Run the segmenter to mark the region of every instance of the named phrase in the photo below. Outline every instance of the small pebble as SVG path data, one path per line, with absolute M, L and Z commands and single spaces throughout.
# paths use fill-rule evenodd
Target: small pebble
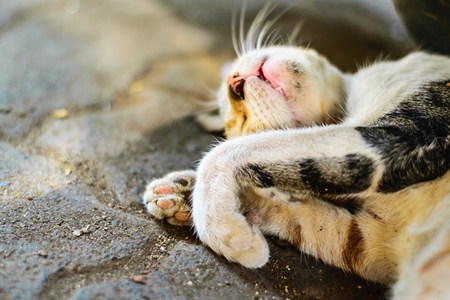
M 193 282 L 191 281 L 189 281 L 187 282 L 186 283 L 187 286 L 192 286 L 193 284 Z
M 85 227 L 81 229 L 81 233 L 90 233 L 90 229 L 89 231 L 90 227 L 90 225 L 89 225 L 85 226 Z
M 81 234 L 81 230 L 74 230 L 73 233 L 73 235 L 79 237 L 77 236 L 81 236 L 82 232 Z
M 129 279 L 137 283 L 143 284 L 144 283 L 143 278 L 142 276 L 138 275 L 131 275 L 130 274 Z
M 17 117 L 22 118 L 26 117 L 27 116 L 27 112 L 21 111 L 23 112 L 18 112 L 17 115 Z
M 26 199 L 30 201 L 34 199 L 33 198 L 32 196 L 27 196 Z
M 0 105 L 0 113 L 4 113 L 7 114 L 11 112 L 11 107 L 4 105 Z
M 62 119 L 67 118 L 69 113 L 68 112 L 66 109 L 57 109 L 52 111 L 52 118 L 57 119 Z
M 38 250 L 37 254 L 42 257 L 47 257 L 48 255 L 46 252 L 42 250 Z

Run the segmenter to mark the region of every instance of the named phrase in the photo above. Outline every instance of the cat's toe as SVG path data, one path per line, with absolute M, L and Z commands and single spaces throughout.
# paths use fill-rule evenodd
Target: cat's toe
M 182 226 L 191 225 L 191 204 L 190 197 L 195 179 L 195 171 L 182 171 L 170 173 L 164 177 L 150 182 L 143 197 L 144 204 L 145 204 L 149 213 L 159 219 L 166 219 L 168 223 L 175 225 Z

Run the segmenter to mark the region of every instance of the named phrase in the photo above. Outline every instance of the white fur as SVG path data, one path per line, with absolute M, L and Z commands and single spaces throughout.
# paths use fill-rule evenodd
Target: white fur
M 295 237 L 290 234 L 291 224 L 300 224 L 303 242 L 297 245 L 300 249 L 329 263 L 352 271 L 368 279 L 383 282 L 398 282 L 393 291 L 394 299 L 433 299 L 438 296 L 444 299 L 450 299 L 450 288 L 438 282 L 450 282 L 450 252 L 445 252 L 450 246 L 450 173 L 432 181 L 418 184 L 394 193 L 378 193 L 375 187 L 384 169 L 379 152 L 368 145 L 354 127 L 369 124 L 393 109 L 397 104 L 414 94 L 425 82 L 450 80 L 450 58 L 418 52 L 395 62 L 381 62 L 365 68 L 354 74 L 343 74 L 315 51 L 296 47 L 268 47 L 252 50 L 247 46 L 228 73 L 228 77 L 247 75 L 244 87 L 245 100 L 228 99 L 228 85 L 225 79 L 218 93 L 218 103 L 229 140 L 218 145 L 204 156 L 198 167 L 193 195 L 192 220 L 199 238 L 216 252 L 246 267 L 261 267 L 269 258 L 269 250 L 262 233 L 274 233 L 295 243 Z M 261 164 L 302 158 L 341 157 L 356 152 L 377 162 L 372 186 L 358 195 L 365 199 L 366 212 L 355 217 L 326 203 L 316 202 L 299 192 L 292 195 L 276 190 L 255 190 L 252 196 L 251 187 L 236 178 L 236 171 L 251 163 Z M 344 233 L 351 227 L 354 217 L 357 221 L 365 243 L 360 259 L 350 268 L 342 258 L 342 253 L 349 241 Z M 259 204 L 262 224 L 251 224 L 243 214 L 243 207 Z M 264 70 L 285 93 L 277 92 L 272 82 L 264 82 L 257 74 L 262 63 Z M 165 212 L 149 206 L 149 211 L 158 217 L 170 216 L 171 211 Z M 304 202 L 289 204 L 289 196 L 305 198 Z M 173 198 L 186 210 L 186 204 L 174 193 Z M 154 203 L 150 192 L 144 197 L 147 203 Z M 170 184 L 169 175 L 157 184 Z M 432 264 L 438 258 L 442 260 L 443 266 Z M 382 219 L 373 218 L 369 212 Z M 246 119 L 241 121 L 243 111 Z
M 399 101 L 415 93 L 422 83 L 431 80 L 442 80 L 450 77 L 450 60 L 441 56 L 431 55 L 424 53 L 414 53 L 397 62 L 384 62 L 366 68 L 353 75 L 342 75 L 341 85 L 334 89 L 334 94 L 325 99 L 331 104 L 341 100 L 343 88 L 347 91 L 348 99 L 345 108 L 346 117 L 342 123 L 323 127 L 270 131 L 232 139 L 219 145 L 205 156 L 199 166 L 193 200 L 193 222 L 201 240 L 217 252 L 222 254 L 230 260 L 238 262 L 247 267 L 255 267 L 264 264 L 267 259 L 267 248 L 260 233 L 255 226 L 247 223 L 239 210 L 240 206 L 239 192 L 243 187 L 238 185 L 233 171 L 251 162 L 264 162 L 288 160 L 303 157 L 337 156 L 349 153 L 359 153 L 377 159 L 377 155 L 351 127 L 368 124 L 394 107 Z M 294 60 L 304 67 L 306 76 L 318 86 L 308 85 L 302 95 L 295 95 L 290 88 L 286 87 L 288 98 L 292 104 L 287 112 L 283 108 L 276 111 L 280 118 L 290 120 L 294 118 L 290 115 L 283 117 L 282 114 L 295 114 L 312 108 L 319 92 L 325 90 L 331 93 L 326 79 L 316 80 L 321 75 L 309 71 L 315 62 L 308 59 L 303 49 L 286 49 L 276 47 L 248 53 L 241 57 L 230 72 L 246 73 L 264 57 L 268 62 L 273 61 L 275 65 Z M 363 272 L 374 273 L 371 279 L 384 281 L 386 268 L 393 272 L 390 280 L 398 276 L 394 267 L 380 267 L 379 274 L 375 268 L 377 261 L 366 261 Z M 219 92 L 219 103 L 224 120 L 231 114 L 228 98 L 224 97 L 224 87 Z M 249 81 L 244 92 L 251 97 L 253 88 L 260 95 L 260 90 L 269 89 Z M 337 264 L 335 257 L 320 257 L 326 261 Z M 300 117 L 308 124 L 315 123 L 304 114 Z M 418 201 L 423 201 L 428 195 L 419 195 Z M 389 213 L 381 208 L 379 211 L 389 217 Z M 287 122 L 285 128 L 294 127 L 291 123 Z M 332 76 L 340 74 L 329 67 L 333 71 Z M 437 198 L 433 203 L 439 202 L 443 198 Z M 449 191 L 438 187 L 445 194 Z M 254 99 L 261 102 L 265 99 Z M 385 249 L 378 254 L 383 255 Z M 286 104 L 280 103 L 280 107 Z

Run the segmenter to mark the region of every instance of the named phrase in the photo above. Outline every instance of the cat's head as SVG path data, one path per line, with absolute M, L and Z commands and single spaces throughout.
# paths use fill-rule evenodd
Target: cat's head
M 274 46 L 276 39 L 276 32 L 268 32 L 276 20 L 267 20 L 267 16 L 273 11 L 274 7 L 266 6 L 256 18 L 245 36 L 243 36 L 243 19 L 241 15 L 239 37 L 233 36 L 233 42 L 238 57 L 223 75 L 222 83 L 217 94 L 217 99 L 220 111 L 220 115 L 225 127 L 225 135 L 229 138 L 272 129 L 282 129 L 327 124 L 339 121 L 342 116 L 342 108 L 345 91 L 342 73 L 314 50 L 295 46 Z M 296 39 L 291 35 L 290 41 Z
M 220 114 L 225 126 L 225 134 L 228 138 L 271 129 L 283 129 L 325 124 L 329 124 L 337 121 L 342 117 L 341 100 L 344 96 L 343 80 L 341 72 L 314 50 L 297 47 L 285 46 L 273 46 L 247 52 L 236 60 L 227 71 L 217 95 L 220 110 Z

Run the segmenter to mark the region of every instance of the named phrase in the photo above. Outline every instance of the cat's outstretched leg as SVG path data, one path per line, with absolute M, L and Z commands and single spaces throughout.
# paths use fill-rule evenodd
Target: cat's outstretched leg
M 268 247 L 258 225 L 249 223 L 247 218 L 242 214 L 242 201 L 247 201 L 241 194 L 247 188 L 275 188 L 290 194 L 301 193 L 308 194 L 347 194 L 363 192 L 372 187 L 377 171 L 375 161 L 378 157 L 376 151 L 370 148 L 358 132 L 351 127 L 341 128 L 331 126 L 327 128 L 315 128 L 289 131 L 265 132 L 234 139 L 219 145 L 202 160 L 197 172 L 197 180 L 193 195 L 193 207 L 192 211 L 194 226 L 201 240 L 213 249 L 230 260 L 238 262 L 247 267 L 260 267 L 268 261 Z M 346 222 L 345 226 L 349 227 L 352 223 Z
M 143 199 L 149 213 L 159 219 L 166 219 L 171 225 L 186 226 L 191 226 L 191 201 L 190 199 L 196 175 L 195 171 L 188 170 L 169 173 L 160 179 L 156 179 L 149 183 L 144 194 Z

